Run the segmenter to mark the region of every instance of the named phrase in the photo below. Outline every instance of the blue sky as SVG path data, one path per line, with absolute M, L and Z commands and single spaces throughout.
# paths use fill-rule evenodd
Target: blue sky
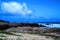
M 60 0 L 0 0 L 0 5 L 1 3 L 0 8 L 0 19 L 9 21 L 14 22 L 60 22 Z M 18 7 L 18 5 L 19 5 L 19 6 Z M 14 6 L 14 7 L 13 8 L 13 6 Z

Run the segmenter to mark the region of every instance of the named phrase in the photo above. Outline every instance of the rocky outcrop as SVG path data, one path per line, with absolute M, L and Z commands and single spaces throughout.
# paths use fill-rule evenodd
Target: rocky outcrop
M 55 33 L 60 34 L 60 28 L 48 28 L 44 25 L 40 24 L 39 26 L 37 23 L 21 23 L 9 22 L 0 20 L 0 30 L 12 31 L 21 32 L 28 32 L 41 33 Z M 47 25 L 49 25 L 48 23 Z

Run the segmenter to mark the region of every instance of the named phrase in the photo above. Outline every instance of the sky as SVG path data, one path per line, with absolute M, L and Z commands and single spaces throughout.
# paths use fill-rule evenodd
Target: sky
M 60 22 L 60 0 L 0 0 L 0 20 L 6 20 L 12 22 Z

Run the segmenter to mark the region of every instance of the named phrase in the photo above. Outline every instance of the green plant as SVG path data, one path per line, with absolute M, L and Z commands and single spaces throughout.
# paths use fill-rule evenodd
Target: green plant
M 19 36 L 17 40 L 21 40 Z
M 56 40 L 60 40 L 60 37 L 55 37 L 54 39 Z
M 0 40 L 4 40 L 2 39 L 0 38 Z

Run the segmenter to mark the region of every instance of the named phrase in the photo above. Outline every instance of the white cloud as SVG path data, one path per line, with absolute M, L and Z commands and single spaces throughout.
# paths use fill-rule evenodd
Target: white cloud
M 26 4 L 27 3 L 21 3 L 23 4 L 16 2 L 2 2 L 1 5 L 1 10 L 5 13 L 7 13 L 18 14 L 26 15 L 32 13 L 32 10 L 29 10 L 29 9 Z

